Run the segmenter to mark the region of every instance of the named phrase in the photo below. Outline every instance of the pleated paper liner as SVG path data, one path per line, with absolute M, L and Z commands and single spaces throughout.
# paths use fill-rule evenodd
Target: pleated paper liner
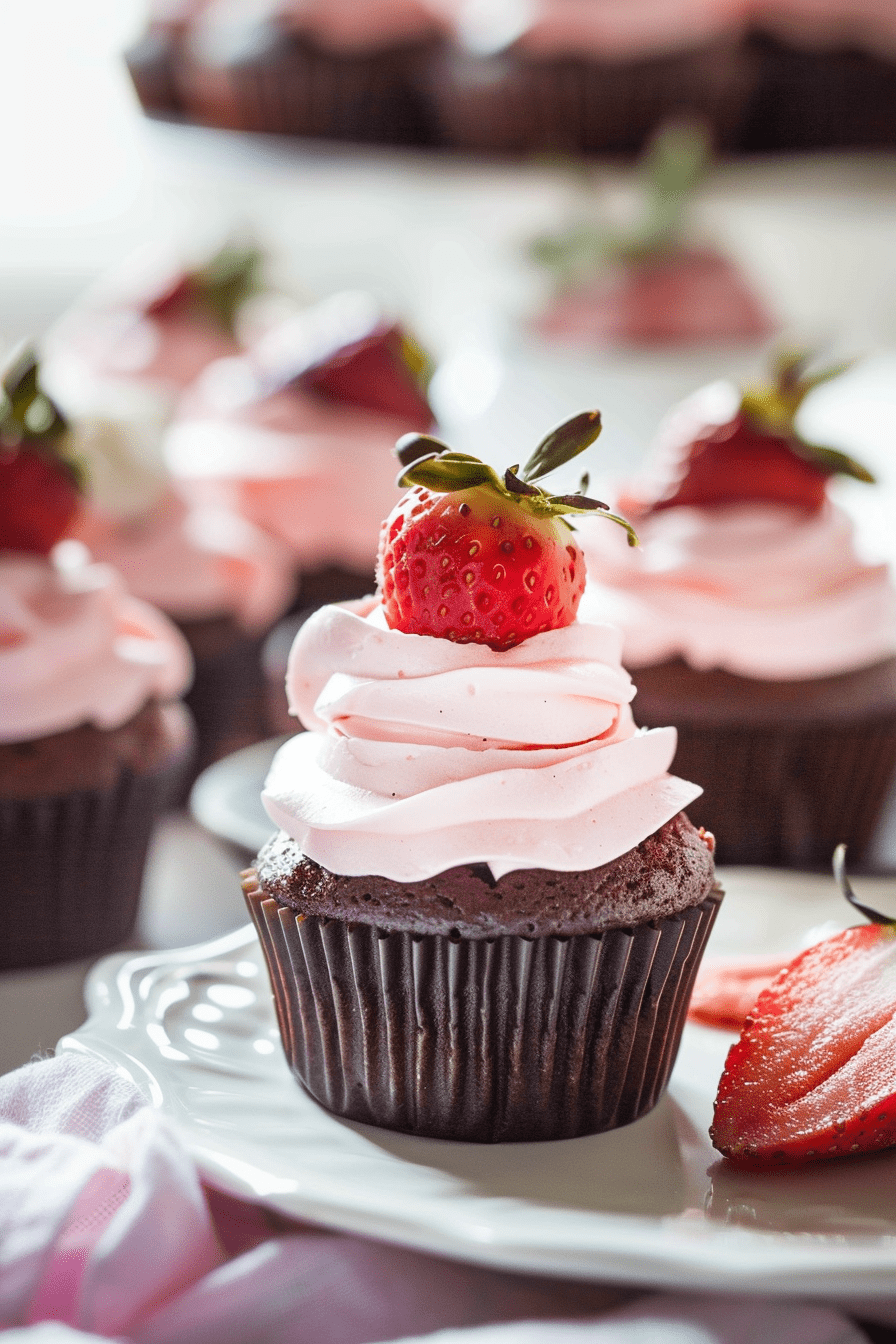
M 873 837 L 896 769 L 896 714 L 827 728 L 812 726 L 788 728 L 699 726 L 678 721 L 678 744 L 673 768 L 678 775 L 702 785 L 704 794 L 687 808 L 692 822 L 713 832 L 717 839 L 716 862 L 828 869 L 835 846 L 846 842 L 853 863 L 861 864 Z
M 755 58 L 740 44 L 724 39 L 696 50 L 628 61 L 602 61 L 573 57 L 537 57 L 513 48 L 486 57 L 456 48 L 435 54 L 429 69 L 427 90 L 432 100 L 443 142 L 466 149 L 505 151 L 637 151 L 660 123 L 671 117 L 692 117 L 706 122 L 717 147 L 735 142 L 755 78 Z
M 321 1105 L 343 1117 L 419 1135 L 480 1142 L 552 1140 L 600 1132 L 630 1123 L 651 1110 L 663 1092 L 676 1056 L 695 975 L 723 893 L 717 889 L 695 907 L 653 922 L 587 936 L 526 938 L 511 935 L 485 940 L 391 932 L 371 926 L 302 916 L 263 894 L 252 869 L 244 877 L 244 892 L 266 956 L 285 1053 L 294 1075 Z
M 414 85 L 413 71 L 432 46 L 428 40 L 372 52 L 346 53 L 326 50 L 303 36 L 280 29 L 275 24 L 250 24 L 234 39 L 213 49 L 205 40 L 189 40 L 177 73 L 181 97 L 193 115 L 209 124 L 247 130 L 360 142 L 427 143 L 431 139 L 426 109 Z
M 119 946 L 131 936 L 136 922 L 146 853 L 155 823 L 177 794 L 193 750 L 192 728 L 184 713 L 182 747 L 152 769 L 142 773 L 124 767 L 112 786 L 22 799 L 0 798 L 0 842 L 4 879 L 0 897 L 0 971 L 37 967 L 97 955 Z

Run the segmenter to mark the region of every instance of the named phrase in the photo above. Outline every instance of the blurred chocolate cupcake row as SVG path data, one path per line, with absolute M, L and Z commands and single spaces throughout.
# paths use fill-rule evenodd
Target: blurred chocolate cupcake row
M 838 0 L 810 4 L 795 0 L 666 5 L 590 0 L 155 0 L 144 35 L 126 53 L 127 65 L 146 111 L 225 128 L 357 142 L 426 145 L 490 152 L 630 152 L 638 150 L 653 127 L 668 116 L 697 116 L 710 126 L 717 145 L 730 150 L 768 150 L 896 144 L 896 16 L 886 1 L 857 7 Z

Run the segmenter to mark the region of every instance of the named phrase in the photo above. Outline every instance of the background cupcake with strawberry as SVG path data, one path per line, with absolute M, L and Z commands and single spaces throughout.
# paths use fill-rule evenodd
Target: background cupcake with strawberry
M 682 767 L 705 787 L 694 816 L 718 833 L 723 861 L 824 867 L 838 841 L 847 841 L 857 862 L 869 845 L 896 763 L 896 593 L 887 565 L 864 560 L 857 548 L 852 519 L 828 497 L 828 483 L 837 473 L 872 482 L 864 467 L 844 454 L 801 436 L 796 415 L 807 393 L 838 370 L 809 375 L 799 357 L 781 357 L 773 385 L 744 391 L 727 384 L 711 384 L 670 414 L 643 475 L 626 486 L 619 501 L 637 525 L 642 547 L 630 556 L 593 528 L 582 534 L 592 574 L 583 608 L 588 618 L 618 621 L 624 633 L 624 662 L 638 677 L 640 723 L 677 722 Z
M 286 682 L 293 710 L 308 728 L 278 751 L 262 798 L 279 829 L 245 878 L 245 891 L 268 963 L 286 1055 L 295 1075 L 320 1102 L 340 1115 L 418 1134 L 485 1142 L 562 1138 L 614 1128 L 648 1111 L 660 1096 L 674 1060 L 693 978 L 720 899 L 714 878 L 711 836 L 696 831 L 683 812 L 700 789 L 668 772 L 675 749 L 675 729 L 635 730 L 630 705 L 636 690 L 621 666 L 619 632 L 575 619 L 585 582 L 584 558 L 565 516 L 593 513 L 621 522 L 584 494 L 554 495 L 537 483 L 592 442 L 601 428 L 597 413 L 587 412 L 548 435 L 525 465 L 503 473 L 426 436 L 410 435 L 398 445 L 408 491 L 383 524 L 378 561 L 379 593 L 367 603 L 323 607 L 303 625 L 291 652 Z
M 146 849 L 155 820 L 174 795 L 192 747 L 190 715 L 176 699 L 189 683 L 192 662 L 184 639 L 160 612 L 130 596 L 114 569 L 92 562 L 84 547 L 74 542 L 56 546 L 78 512 L 81 475 L 65 420 L 37 383 L 34 359 L 27 353 L 13 361 L 3 377 L 0 405 L 0 842 L 6 878 L 0 900 L 0 970 L 39 965 L 94 955 L 127 939 L 136 919 Z

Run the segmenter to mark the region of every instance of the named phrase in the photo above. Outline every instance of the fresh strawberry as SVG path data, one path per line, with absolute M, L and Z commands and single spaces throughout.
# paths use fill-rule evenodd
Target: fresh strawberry
M 508 649 L 531 635 L 572 624 L 585 586 L 584 558 L 564 515 L 598 511 L 627 528 L 632 545 L 637 542 L 627 523 L 607 511 L 607 506 L 580 495 L 550 496 L 532 483 L 583 451 L 600 433 L 600 415 L 588 411 L 558 427 L 539 445 L 519 477 L 517 467 L 509 468 L 502 480 L 493 469 L 472 456 L 452 452 L 427 436 L 409 435 L 399 441 L 398 454 L 403 463 L 412 463 L 399 479 L 399 485 L 413 487 L 383 524 L 378 561 L 378 582 L 387 624 L 403 632 L 485 644 L 496 650 Z
M 709 423 L 675 448 L 646 496 L 635 490 L 623 494 L 622 506 L 637 515 L 680 506 L 710 507 L 751 502 L 782 504 L 816 512 L 825 501 L 827 481 L 833 474 L 842 473 L 867 482 L 874 482 L 871 473 L 844 453 L 805 440 L 796 429 L 795 419 L 802 402 L 811 390 L 842 372 L 842 366 L 808 376 L 803 356 L 787 356 L 778 360 L 773 385 L 743 391 L 735 413 L 722 423 Z
M 261 254 L 256 248 L 227 244 L 201 268 L 169 276 L 164 284 L 142 308 L 148 317 L 164 318 L 182 314 L 198 313 L 232 333 L 237 313 L 242 304 L 257 291 Z
M 77 465 L 66 456 L 67 425 L 55 405 L 39 388 L 37 361 L 28 349 L 16 354 L 3 376 L 0 404 L 0 549 L 46 554 L 67 530 L 78 509 L 80 480 Z
M 842 845 L 835 856 L 835 869 L 848 899 L 874 923 L 847 930 L 811 947 L 789 963 L 759 997 L 728 1057 L 718 1090 L 711 1136 L 716 1149 L 740 1164 L 766 1167 L 878 1150 L 896 1144 L 896 925 L 856 901 L 844 874 Z
M 428 357 L 411 336 L 397 324 L 378 321 L 366 332 L 357 338 L 316 355 L 315 360 L 296 374 L 292 381 L 301 387 L 338 402 L 393 415 L 415 429 L 427 430 L 435 419 L 427 399 L 427 388 L 432 369 Z

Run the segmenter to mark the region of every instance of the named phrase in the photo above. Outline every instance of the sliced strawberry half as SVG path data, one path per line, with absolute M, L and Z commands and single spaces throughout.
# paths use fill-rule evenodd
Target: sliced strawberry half
M 767 1167 L 874 1151 L 896 1145 L 896 925 L 856 901 L 843 872 L 842 846 L 837 855 L 838 873 L 849 900 L 876 922 L 847 930 L 812 947 L 790 962 L 760 995 L 727 1059 L 715 1103 L 711 1140 L 725 1156 L 741 1164 Z

